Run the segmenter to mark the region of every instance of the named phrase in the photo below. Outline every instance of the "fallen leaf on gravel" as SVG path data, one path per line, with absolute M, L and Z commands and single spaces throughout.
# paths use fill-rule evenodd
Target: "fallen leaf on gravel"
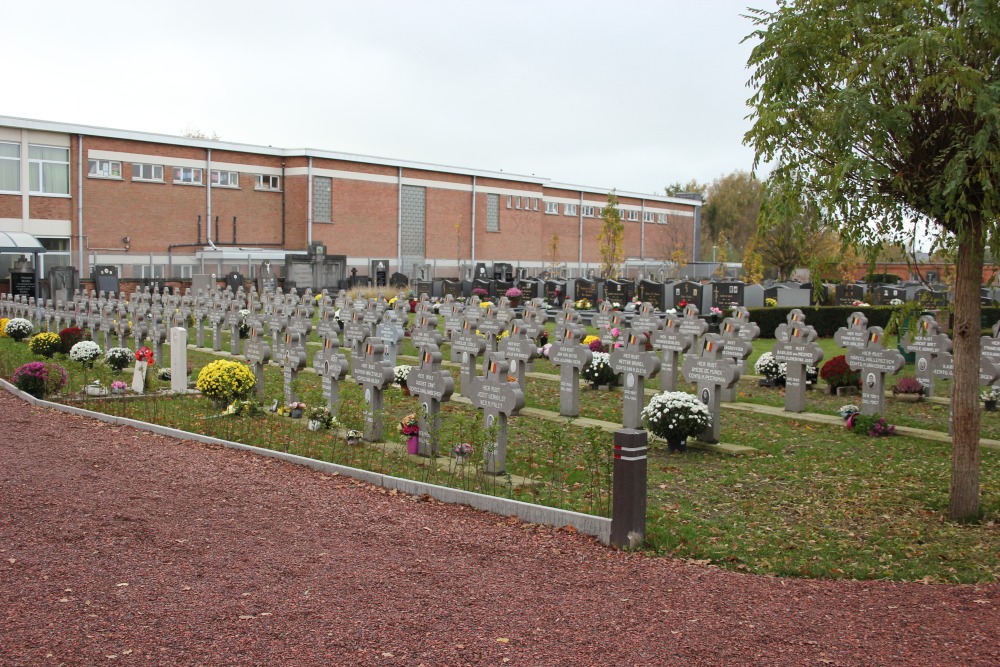
M 394 657 L 394 655 L 390 652 L 384 652 L 380 655 L 382 655 L 382 657 Z
M 8 562 L 12 564 L 16 563 L 17 558 L 10 558 L 9 557 Z
M 990 604 L 991 602 L 990 600 L 986 599 L 976 599 L 978 600 L 973 600 L 974 603 L 979 604 Z
M 241 620 L 247 620 L 252 619 L 255 617 L 252 615 L 240 615 L 239 618 Z
M 501 637 L 494 640 L 498 643 L 505 643 L 503 644 L 509 643 L 509 638 Z
M 127 587 L 130 585 L 127 583 L 123 583 L 125 582 L 116 584 L 117 587 Z
M 71 600 L 68 598 L 60 598 L 58 601 L 58 602 L 65 603 L 69 602 Z

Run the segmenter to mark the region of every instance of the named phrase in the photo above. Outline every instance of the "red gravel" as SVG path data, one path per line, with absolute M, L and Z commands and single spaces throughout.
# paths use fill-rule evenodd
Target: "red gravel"
M 249 454 L 170 439 L 26 406 L 5 392 L 0 396 L 0 559 L 0 665 L 527 665 L 991 665 L 1000 665 L 1000 587 L 799 580 L 742 575 L 699 565 L 618 552 L 574 533 L 529 525 L 464 508 L 410 497 Z

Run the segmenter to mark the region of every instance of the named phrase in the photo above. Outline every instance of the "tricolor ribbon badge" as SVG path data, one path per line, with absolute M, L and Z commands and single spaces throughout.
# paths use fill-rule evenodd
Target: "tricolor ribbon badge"
M 706 341 L 704 347 L 704 351 L 707 352 L 711 352 L 714 348 L 714 343 L 711 341 Z
M 870 335 L 870 342 L 873 343 L 878 343 L 879 341 L 879 337 L 877 333 L 873 331 Z

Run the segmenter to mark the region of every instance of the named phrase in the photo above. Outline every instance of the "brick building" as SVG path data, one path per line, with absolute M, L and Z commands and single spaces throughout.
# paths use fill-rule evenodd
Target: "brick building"
M 223 273 L 234 268 L 251 277 L 260 260 L 269 259 L 279 268 L 286 253 L 302 253 L 312 241 L 323 243 L 329 255 L 344 255 L 359 275 L 368 275 L 372 260 L 386 260 L 391 270 L 412 275 L 415 266 L 426 267 L 432 277 L 453 277 L 476 263 L 508 262 L 532 275 L 554 265 L 571 277 L 599 268 L 598 234 L 608 189 L 563 184 L 543 178 L 310 149 L 283 149 L 0 116 L 0 231 L 22 231 L 35 235 L 49 251 L 40 259 L 43 278 L 50 266 L 73 265 L 85 279 L 94 264 L 117 265 L 121 277 L 183 279 L 197 273 Z M 665 261 L 677 247 L 697 258 L 700 201 L 618 191 L 625 228 L 625 254 L 633 268 Z M 14 258 L 0 258 L 0 278 L 6 277 Z

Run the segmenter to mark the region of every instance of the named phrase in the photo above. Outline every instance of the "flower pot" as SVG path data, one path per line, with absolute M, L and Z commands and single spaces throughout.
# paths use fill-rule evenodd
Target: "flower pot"
M 103 396 L 107 394 L 107 390 L 101 386 L 88 385 L 84 387 L 86 395 L 91 396 Z
M 687 437 L 677 437 L 668 439 L 668 451 L 673 452 L 685 452 L 687 448 Z
M 894 395 L 895 399 L 901 402 L 908 402 L 913 403 L 922 401 L 922 394 L 906 393 L 898 393 Z
M 309 431 L 317 431 L 322 430 L 323 426 L 322 422 L 318 420 L 314 420 L 310 419 L 308 422 L 307 427 Z
M 985 411 L 994 412 L 997 408 L 997 401 L 993 400 L 991 401 L 984 401 L 984 407 Z
M 403 384 L 405 385 L 401 385 L 401 390 L 404 396 L 410 396 L 411 394 L 410 390 L 408 386 L 408 385 Z
M 303 415 L 303 410 L 298 408 L 290 410 L 289 416 L 294 419 L 300 419 Z
M 112 388 L 110 393 L 117 395 L 121 395 L 125 393 L 125 389 L 123 388 Z
M 347 440 L 347 444 L 350 445 L 359 445 L 361 441 L 361 437 L 348 437 Z
M 407 453 L 413 455 L 418 454 L 419 450 L 419 435 L 410 435 L 407 441 Z
M 468 462 L 469 458 L 469 454 L 456 454 L 455 458 L 456 462 L 456 465 L 464 465 Z

